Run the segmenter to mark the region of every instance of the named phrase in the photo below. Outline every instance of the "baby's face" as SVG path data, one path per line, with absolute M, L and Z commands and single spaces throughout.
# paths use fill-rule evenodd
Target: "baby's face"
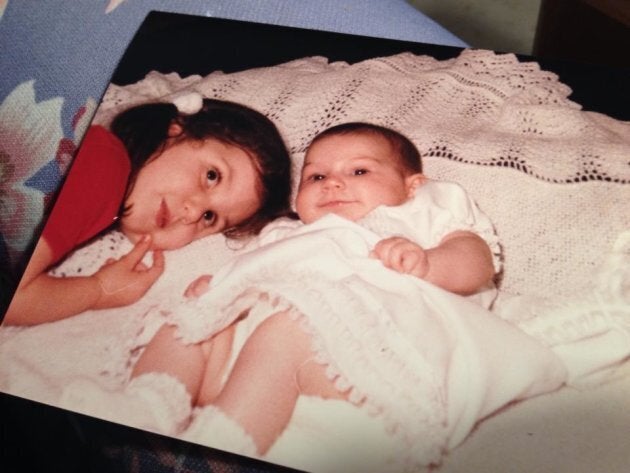
M 353 221 L 360 219 L 379 205 L 393 206 L 402 204 L 412 195 L 414 190 L 424 179 L 421 174 L 408 174 L 403 171 L 391 145 L 385 138 L 369 134 L 352 133 L 323 138 L 310 147 L 306 155 L 296 201 L 296 210 L 303 223 L 310 223 L 329 213 L 333 213 Z

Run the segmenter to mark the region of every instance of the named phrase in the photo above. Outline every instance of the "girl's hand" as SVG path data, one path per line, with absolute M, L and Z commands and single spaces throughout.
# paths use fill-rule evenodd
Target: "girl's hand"
M 410 274 L 419 278 L 424 278 L 427 274 L 429 270 L 429 264 L 426 251 L 421 247 L 407 238 L 401 237 L 390 237 L 378 242 L 370 254 L 370 256 L 381 260 L 385 266 L 398 272 L 406 274 Z
M 189 285 L 185 291 L 184 296 L 188 298 L 198 298 L 208 290 L 212 275 L 203 275 L 196 279 Z
M 134 303 L 142 297 L 155 282 L 164 270 L 164 257 L 162 252 L 158 250 L 153 250 L 153 261 L 152 266 L 148 267 L 141 261 L 149 250 L 151 242 L 149 237 L 145 237 L 136 243 L 131 251 L 117 260 L 110 259 L 92 276 L 98 283 L 101 289 L 100 296 L 95 305 L 94 309 L 100 309 L 124 306 Z

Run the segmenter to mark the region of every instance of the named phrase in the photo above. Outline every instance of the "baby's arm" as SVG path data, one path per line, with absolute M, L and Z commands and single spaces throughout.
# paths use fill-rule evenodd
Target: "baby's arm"
M 455 231 L 445 236 L 437 247 L 425 250 L 414 242 L 404 237 L 393 237 L 382 240 L 376 245 L 373 251 L 373 255 L 382 261 L 384 265 L 399 272 L 410 274 L 425 280 L 451 292 L 462 295 L 470 295 L 482 288 L 491 280 L 494 274 L 494 268 L 490 249 L 485 241 L 474 233 L 467 231 Z
M 51 248 L 43 237 L 37 246 L 3 320 L 8 324 L 23 325 L 31 325 L 63 319 L 90 309 L 101 309 L 128 305 L 141 298 L 163 272 L 164 260 L 161 251 L 154 251 L 153 265 L 149 268 L 142 263 L 143 258 L 150 248 L 150 239 L 140 240 L 129 253 L 117 260 L 108 261 L 94 275 L 83 277 L 68 277 L 62 278 L 50 276 L 46 272 L 53 259 Z

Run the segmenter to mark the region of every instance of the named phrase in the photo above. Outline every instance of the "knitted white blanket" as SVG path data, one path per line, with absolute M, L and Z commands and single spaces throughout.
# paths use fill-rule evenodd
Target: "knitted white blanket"
M 421 151 L 428 177 L 456 182 L 463 186 L 495 224 L 504 252 L 504 267 L 496 310 L 501 316 L 515 320 L 530 319 L 523 325 L 535 332 L 538 307 L 565 306 L 597 291 L 592 273 L 603 264 L 618 235 L 630 228 L 630 124 L 596 113 L 583 111 L 569 99 L 570 90 L 553 74 L 541 70 L 535 62 L 519 63 L 515 56 L 468 49 L 455 59 L 438 61 L 430 57 L 404 54 L 352 64 L 327 62 L 323 57 L 307 58 L 272 67 L 229 74 L 217 72 L 205 77 L 152 73 L 135 85 L 109 87 L 94 122 L 107 125 L 115 114 L 133 104 L 157 100 L 167 101 L 183 91 L 195 90 L 206 96 L 242 102 L 264 112 L 277 124 L 288 144 L 298 170 L 306 147 L 313 136 L 328 126 L 351 120 L 370 121 L 395 128 L 411 138 Z M 68 320 L 26 329 L 0 328 L 0 390 L 55 405 L 64 383 L 78 375 L 88 376 L 116 386 L 127 377 L 131 354 L 147 341 L 162 321 L 151 308 L 180 293 L 198 274 L 212 272 L 234 254 L 221 236 L 214 236 L 167 255 L 167 272 L 140 302 L 131 307 L 82 314 Z M 112 253 L 121 254 L 130 247 L 123 237 L 115 233 L 74 254 L 57 272 L 82 275 L 95 270 Z M 615 291 L 622 317 L 627 315 L 630 299 L 628 281 L 622 279 Z M 627 256 L 628 248 L 616 249 Z
M 278 66 L 228 74 L 217 72 L 206 77 L 151 73 L 137 84 L 124 87 L 110 86 L 95 120 L 106 125 L 116 113 L 132 104 L 155 100 L 169 101 L 172 96 L 191 89 L 207 96 L 245 103 L 267 114 L 276 123 L 288 143 L 298 170 L 304 151 L 313 136 L 330 125 L 359 119 L 392 127 L 411 137 L 423 156 L 425 172 L 431 178 L 459 182 L 493 220 L 504 245 L 505 272 L 501 287 L 504 292 L 547 296 L 568 295 L 588 288 L 591 270 L 599 261 L 621 231 L 630 227 L 629 207 L 630 197 L 630 124 L 597 113 L 581 111 L 579 105 L 567 99 L 571 92 L 554 74 L 541 70 L 536 62 L 520 63 L 513 54 L 498 55 L 486 50 L 464 50 L 458 58 L 442 61 L 407 53 L 352 64 L 328 62 L 322 57 L 306 58 Z

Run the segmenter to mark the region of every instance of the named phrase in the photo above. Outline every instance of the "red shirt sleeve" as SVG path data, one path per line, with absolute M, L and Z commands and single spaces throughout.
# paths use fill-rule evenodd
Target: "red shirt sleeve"
M 71 166 L 41 235 L 52 248 L 55 263 L 80 245 L 96 235 L 113 223 L 125 195 L 130 172 L 130 160 L 123 144 L 116 136 L 101 126 L 92 126 L 88 130 L 77 154 Z

